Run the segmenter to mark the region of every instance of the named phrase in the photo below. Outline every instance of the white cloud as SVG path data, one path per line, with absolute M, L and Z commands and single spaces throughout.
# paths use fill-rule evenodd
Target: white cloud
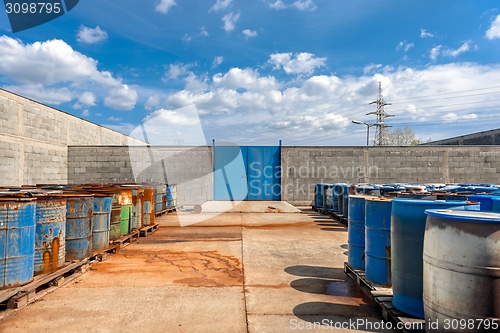
M 77 35 L 77 41 L 82 43 L 91 44 L 100 42 L 107 39 L 109 35 L 98 26 L 94 29 L 86 27 L 87 26 L 81 25 Z
M 443 50 L 442 54 L 445 56 L 449 56 L 456 57 L 462 53 L 466 52 L 470 50 L 470 47 L 468 43 L 463 43 L 459 48 L 455 50 L 451 49 L 447 49 Z
M 436 60 L 438 56 L 443 55 L 441 56 L 456 57 L 461 54 L 469 51 L 472 49 L 477 50 L 478 49 L 477 45 L 472 48 L 467 42 L 463 44 L 457 49 L 451 49 L 447 47 L 443 47 L 442 45 L 437 46 L 432 49 L 430 53 L 430 57 L 432 60 Z
M 433 38 L 434 36 L 434 34 L 428 32 L 424 29 L 421 29 L 421 32 L 420 37 L 423 38 Z
M 496 38 L 500 38 L 500 15 L 498 15 L 492 23 L 489 29 L 486 31 L 485 36 L 486 38 L 491 40 Z
M 436 60 L 439 55 L 441 51 L 442 45 L 439 45 L 431 49 L 430 54 L 430 59 L 435 60 Z
M 109 121 L 115 121 L 117 122 L 122 120 L 122 118 L 120 117 L 113 117 L 113 116 L 106 119 Z
M 282 0 L 277 0 L 273 2 L 269 2 L 268 4 L 270 8 L 278 10 L 285 9 L 287 7 L 283 2 Z
M 163 79 L 164 81 L 173 80 L 177 80 L 181 77 L 187 75 L 189 71 L 188 70 L 189 68 L 194 66 L 194 64 L 187 64 L 178 63 L 174 64 L 170 64 L 167 71 L 164 76 Z
M 373 64 L 372 62 L 372 64 L 365 66 L 363 70 L 364 74 L 367 74 L 373 72 L 373 71 L 378 69 L 382 67 L 382 65 L 380 64 Z
M 284 9 L 293 8 L 297 9 L 301 11 L 313 11 L 317 9 L 316 5 L 314 4 L 313 0 L 297 0 L 292 3 L 288 5 L 287 5 L 282 1 L 284 0 L 274 0 L 272 1 L 268 1 L 267 3 L 269 7 L 276 10 L 280 10 Z
M 90 115 L 90 113 L 88 109 L 87 109 L 83 111 L 81 115 L 83 117 L 89 117 Z
M 257 31 L 255 31 L 248 29 L 246 29 L 242 31 L 243 35 L 247 38 L 256 37 L 258 35 Z
M 398 50 L 404 49 L 404 52 L 408 52 L 410 49 L 414 47 L 414 44 L 412 43 L 408 43 L 405 41 L 401 41 L 396 48 Z
M 215 4 L 211 7 L 209 11 L 213 11 L 215 12 L 228 8 L 229 6 L 232 2 L 232 0 L 217 0 Z
M 28 97 L 40 102 L 49 104 L 58 105 L 64 103 L 69 102 L 75 98 L 75 94 L 67 88 L 47 88 L 40 84 L 28 84 L 24 85 L 16 85 L 4 86 L 3 88 L 7 90 L 18 94 L 24 96 Z
M 317 8 L 315 4 L 314 4 L 312 0 L 297 0 L 291 5 L 293 6 L 299 10 L 304 11 L 313 11 Z
M 216 56 L 213 61 L 212 63 L 212 67 L 211 67 L 212 69 L 217 67 L 223 63 L 224 59 L 224 57 L 222 56 Z
M 147 110 L 151 110 L 159 106 L 160 104 L 160 96 L 158 95 L 151 95 L 147 100 L 144 106 L 145 109 Z
M 96 97 L 94 93 L 89 91 L 86 91 L 82 93 L 78 99 L 79 102 L 83 105 L 88 107 L 97 105 L 96 104 Z
M 136 90 L 124 84 L 119 88 L 112 89 L 104 100 L 104 104 L 109 107 L 116 109 L 123 110 L 129 110 L 133 109 L 137 101 L 138 96 Z
M 222 20 L 224 23 L 223 28 L 226 32 L 230 32 L 235 29 L 235 25 L 237 21 L 238 21 L 240 17 L 240 13 L 239 12 L 237 13 L 231 12 L 223 16 Z
M 161 0 L 160 3 L 157 4 L 155 8 L 155 11 L 166 14 L 172 7 L 176 5 L 176 4 L 175 0 Z
M 205 27 L 203 26 L 201 27 L 200 28 L 200 32 L 199 36 L 206 37 L 210 36 L 209 35 L 209 34 Z
M 288 74 L 303 74 L 310 75 L 318 68 L 326 66 L 326 58 L 318 58 L 313 54 L 305 52 L 295 54 L 289 53 L 276 53 L 271 55 L 268 61 L 269 63 L 274 65 L 274 69 L 282 69 Z

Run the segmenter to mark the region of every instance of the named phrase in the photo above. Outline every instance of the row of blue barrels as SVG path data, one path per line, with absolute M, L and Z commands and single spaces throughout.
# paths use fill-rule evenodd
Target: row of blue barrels
M 347 217 L 348 213 L 348 196 L 350 189 L 350 185 L 346 184 L 315 184 L 314 191 L 313 209 L 321 209 L 325 211 L 331 211 L 337 213 L 342 216 Z
M 173 184 L 168 184 L 166 185 L 160 184 L 154 185 L 155 205 L 155 212 L 161 212 L 167 209 L 175 208 L 177 204 L 177 185 Z
M 393 306 L 401 311 L 420 318 L 424 317 L 422 293 L 423 289 L 423 248 L 426 219 L 425 210 L 433 208 L 439 209 L 462 208 L 469 210 L 479 210 L 479 205 L 475 202 L 411 199 L 396 199 L 354 195 L 349 198 L 350 205 L 348 239 L 349 246 L 348 261 L 352 267 L 365 271 L 368 280 L 386 286 L 393 286 Z

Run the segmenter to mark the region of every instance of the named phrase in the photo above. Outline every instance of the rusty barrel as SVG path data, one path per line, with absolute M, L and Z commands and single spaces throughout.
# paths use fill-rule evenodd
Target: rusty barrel
M 66 225 L 67 203 L 66 198 L 60 197 L 50 197 L 37 196 L 36 215 L 35 255 L 34 258 L 34 274 L 45 274 L 53 272 L 64 266 L 66 255 Z
M 146 186 L 142 188 L 144 189 L 143 207 L 143 225 L 145 226 L 154 225 L 155 221 L 155 211 L 154 206 L 155 194 L 154 187 L 150 187 Z
M 0 252 L 0 289 L 16 287 L 26 284 L 32 281 L 34 273 L 34 261 L 35 245 L 36 223 L 36 200 L 32 199 L 0 198 L 0 245 L 2 249 Z
M 67 202 L 66 206 L 67 210 L 66 217 L 66 261 L 79 260 L 92 256 L 92 224 L 93 216 L 94 198 L 92 194 L 79 194 L 75 193 L 66 195 Z
M 140 187 L 134 187 L 132 190 L 132 210 L 131 225 L 131 229 L 138 229 L 142 228 L 144 224 L 143 215 L 143 207 L 144 193 L 144 189 Z
M 97 251 L 106 249 L 109 245 L 109 238 L 112 207 L 113 198 L 112 195 L 106 194 L 96 194 L 94 197 L 94 209 L 92 231 L 92 247 L 93 251 Z
M 389 287 L 392 285 L 391 280 L 391 246 L 390 233 L 391 221 L 392 201 L 390 198 L 378 197 L 366 198 L 365 203 L 365 273 L 367 279 L 375 283 Z
M 120 230 L 120 235 L 128 235 L 131 231 L 132 206 L 132 190 L 124 189 L 120 189 L 120 197 L 119 202 L 121 207 L 120 212 L 121 219 Z

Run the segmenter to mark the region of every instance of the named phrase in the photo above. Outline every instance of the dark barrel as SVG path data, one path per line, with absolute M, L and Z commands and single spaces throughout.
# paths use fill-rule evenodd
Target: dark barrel
M 390 198 L 366 198 L 365 211 L 365 273 L 367 279 L 375 283 L 389 287 L 392 285 L 391 280 L 391 248 L 390 233 L 391 219 L 392 201 Z
M 342 195 L 343 202 L 342 200 L 343 209 L 342 213 L 343 217 L 348 217 L 349 215 L 349 195 L 350 185 L 346 184 L 344 185 L 343 186 L 343 197 Z
M 319 209 L 323 208 L 324 205 L 323 200 L 324 196 L 323 192 L 324 188 L 323 185 L 325 184 L 315 184 L 314 191 L 314 201 L 313 208 L 315 209 Z
M 36 227 L 35 246 L 34 269 L 34 274 L 45 274 L 54 272 L 65 265 L 66 237 L 66 209 L 67 202 L 66 198 L 57 197 L 37 196 L 36 213 Z
M 486 331 L 486 324 L 491 328 L 494 322 L 499 323 L 500 313 L 500 214 L 491 212 L 463 210 L 427 210 L 427 219 L 424 243 L 423 297 L 426 321 L 442 323 L 428 331 L 437 332 L 472 332 Z M 455 325 L 464 322 L 471 323 L 474 325 Z M 447 327 L 446 323 L 451 323 L 455 326 Z M 489 331 L 498 331 L 498 327 Z
M 392 303 L 394 307 L 403 312 L 419 318 L 424 318 L 424 311 L 422 295 L 423 291 L 423 248 L 426 219 L 425 209 L 446 209 L 451 208 L 464 207 L 471 204 L 464 201 L 443 201 L 419 199 L 395 199 L 392 201 L 391 224 L 391 266 L 393 293 L 393 299 Z M 477 204 L 473 205 L 478 208 Z
M 348 237 L 348 262 L 354 269 L 365 270 L 365 200 L 365 196 L 350 195 L 349 200 Z
M 0 257 L 0 289 L 4 289 L 21 286 L 32 281 L 34 273 L 34 261 L 35 245 L 36 223 L 36 201 L 32 199 L 0 198 L 0 242 L 1 246 Z
M 109 247 L 111 214 L 112 208 L 113 199 L 112 195 L 99 194 L 94 196 L 94 212 L 93 216 L 92 237 L 92 247 L 93 251 L 98 251 L 103 250 Z
M 143 225 L 145 226 L 154 225 L 155 223 L 155 211 L 154 206 L 155 194 L 154 187 L 149 187 L 151 186 L 144 185 L 143 212 Z
M 66 206 L 66 261 L 79 260 L 92 256 L 92 227 L 94 200 L 93 195 L 81 194 L 75 194 L 66 194 L 67 203 Z

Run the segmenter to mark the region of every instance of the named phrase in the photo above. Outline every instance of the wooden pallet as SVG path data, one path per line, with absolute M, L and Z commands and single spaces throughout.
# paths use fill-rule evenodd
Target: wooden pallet
M 166 214 L 172 213 L 178 210 L 177 209 L 176 207 L 171 207 L 173 208 L 168 208 L 164 210 L 159 211 L 155 211 L 155 217 L 156 217 Z
M 413 317 L 398 310 L 392 305 L 393 293 L 392 289 L 372 282 L 367 279 L 364 271 L 355 269 L 346 262 L 344 264 L 344 272 L 360 286 L 360 288 L 372 298 L 379 309 L 384 320 L 392 322 L 395 329 L 398 324 L 403 328 L 398 331 L 405 333 L 420 333 L 425 332 L 425 320 Z
M 0 314 L 0 320 L 10 315 L 14 311 L 26 307 L 27 305 L 36 301 L 59 288 L 72 281 L 86 272 L 89 268 L 89 259 L 83 259 L 83 260 L 66 264 L 66 266 L 55 272 L 36 276 L 32 282 L 21 287 L 5 290 L 0 293 L 0 303 L 7 304 L 7 310 L 1 311 Z
M 118 245 L 119 247 L 123 247 L 127 246 L 131 243 L 137 240 L 139 237 L 140 232 L 137 230 L 138 231 L 133 231 L 133 232 L 127 235 L 122 236 L 118 239 L 111 241 L 111 244 L 114 245 Z
M 142 228 L 139 230 L 140 234 L 139 236 L 141 237 L 145 237 L 153 233 L 159 229 L 159 224 L 153 224 L 155 225 L 146 226 Z

